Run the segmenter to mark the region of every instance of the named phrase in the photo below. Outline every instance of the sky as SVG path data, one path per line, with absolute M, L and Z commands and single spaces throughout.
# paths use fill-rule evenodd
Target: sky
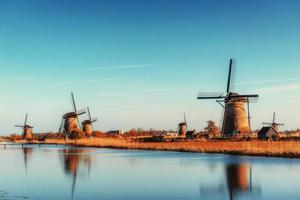
M 198 92 L 225 92 L 229 59 L 234 58 L 234 77 L 232 90 L 242 94 L 251 93 L 260 95 L 257 102 L 250 105 L 253 129 L 261 128 L 261 122 L 272 121 L 272 113 L 276 111 L 278 121 L 286 124 L 282 129 L 294 129 L 300 127 L 298 118 L 300 110 L 300 25 L 300 1 L 262 0 L 245 1 L 235 0 L 154 0 L 150 1 L 134 0 L 63 1 L 1 0 L 0 5 L 0 134 L 20 133 L 20 129 L 14 127 L 15 124 L 22 124 L 26 113 L 30 114 L 27 121 L 34 127 L 34 132 L 58 131 L 62 114 L 72 110 L 70 91 L 73 91 L 78 109 L 89 106 L 92 116 L 98 118 L 94 128 L 105 131 L 115 129 L 127 130 L 133 128 L 176 129 L 179 122 L 183 121 L 183 112 L 186 112 L 187 121 L 191 129 L 202 130 L 210 118 L 220 125 L 222 113 L 222 109 L 214 100 L 196 100 Z M 80 120 L 86 119 L 87 115 L 81 115 Z

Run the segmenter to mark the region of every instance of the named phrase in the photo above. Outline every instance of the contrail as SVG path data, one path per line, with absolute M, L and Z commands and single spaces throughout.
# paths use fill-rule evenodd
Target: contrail
M 251 81 L 243 82 L 239 82 L 233 85 L 249 85 L 253 84 L 268 83 L 273 83 L 280 82 L 293 81 L 300 80 L 300 77 L 298 77 L 296 78 L 281 79 L 269 80 L 265 80 Z
M 102 70 L 110 70 L 125 69 L 129 69 L 146 68 L 156 66 L 153 64 L 137 64 L 135 65 L 126 65 L 110 66 L 104 66 L 89 68 L 82 69 L 81 71 L 85 71 Z

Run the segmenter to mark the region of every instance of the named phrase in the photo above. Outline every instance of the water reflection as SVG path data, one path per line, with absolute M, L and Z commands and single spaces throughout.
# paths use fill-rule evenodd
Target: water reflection
M 230 197 L 230 199 L 233 199 L 233 195 L 234 195 L 240 192 L 246 192 L 248 189 L 248 181 L 249 167 L 247 164 L 243 163 L 241 164 L 228 164 L 226 167 L 227 184 Z
M 82 148 L 59 146 L 46 146 L 40 147 L 32 145 L 27 145 L 22 148 L 18 146 L 9 146 L 5 149 L 0 149 L 0 190 L 7 192 L 7 195 L 15 195 L 6 199 L 15 199 L 19 196 L 24 196 L 30 199 L 36 197 L 40 199 L 71 199 L 74 195 L 74 199 L 109 199 L 113 200 L 124 199 L 141 199 L 146 200 L 155 199 L 159 200 L 168 199 L 195 199 L 216 200 L 233 199 L 237 200 L 248 199 L 283 199 L 288 196 L 290 200 L 299 199 L 300 192 L 297 187 L 300 177 L 300 160 L 292 159 L 265 158 L 221 155 L 176 153 L 172 152 L 133 151 L 106 149 Z
M 250 165 L 246 163 L 230 163 L 225 165 L 225 180 L 226 186 L 222 183 L 220 183 L 216 186 L 209 187 L 207 186 L 201 186 L 200 188 L 200 192 L 202 196 L 221 196 L 225 195 L 227 189 L 228 196 L 228 199 L 232 200 L 236 199 L 240 199 L 246 197 L 257 198 L 262 195 L 261 194 L 261 190 L 259 186 L 258 185 L 254 186 L 253 187 L 252 176 L 252 169 Z
M 32 155 L 33 149 L 30 147 L 25 147 L 23 148 L 24 162 L 25 170 L 27 173 L 27 169 L 28 161 Z
M 72 198 L 73 198 L 75 190 L 77 176 L 79 173 L 79 175 L 88 177 L 90 176 L 91 166 L 91 155 L 90 150 L 77 148 L 73 148 L 75 149 L 64 149 L 60 150 L 61 159 L 63 166 L 65 174 L 72 177 L 71 194 Z

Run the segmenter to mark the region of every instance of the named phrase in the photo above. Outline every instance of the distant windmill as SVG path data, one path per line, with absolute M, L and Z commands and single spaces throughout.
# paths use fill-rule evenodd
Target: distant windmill
M 23 129 L 23 139 L 30 140 L 31 140 L 33 136 L 32 135 L 32 131 L 33 127 L 27 124 L 27 122 L 28 114 L 26 114 L 25 118 L 24 125 L 15 125 L 15 127 L 19 127 Z
M 277 131 L 279 131 L 279 126 L 283 126 L 285 124 L 281 123 L 277 123 L 276 120 L 276 114 L 274 111 L 273 115 L 273 119 L 272 122 L 264 122 L 261 124 L 267 125 L 272 127 Z
M 187 126 L 186 117 L 184 112 L 184 122 L 179 123 L 178 126 L 178 135 L 181 136 L 186 136 L 187 130 L 188 129 Z
M 71 94 L 73 106 L 74 111 L 72 112 L 65 113 L 62 118 L 59 130 L 59 133 L 63 133 L 64 134 L 68 137 L 72 134 L 72 132 L 80 130 L 79 129 L 79 121 L 78 116 L 83 114 L 86 113 L 85 109 L 77 110 L 73 93 L 72 91 Z
M 93 123 L 97 121 L 97 118 L 91 118 L 91 116 L 90 112 L 89 107 L 87 107 L 88 115 L 89 119 L 88 120 L 84 120 L 82 123 L 82 126 L 83 130 L 87 136 L 91 136 L 93 131 Z
M 229 68 L 229 72 L 228 76 L 226 94 L 222 93 L 200 93 L 197 99 L 215 99 L 224 109 L 224 115 L 222 125 L 222 135 L 224 136 L 233 135 L 239 133 L 248 133 L 251 131 L 250 126 L 250 118 L 249 103 L 258 98 L 258 94 L 251 94 L 241 95 L 237 93 L 231 92 L 231 76 L 233 61 L 234 60 L 230 59 Z M 246 102 L 248 104 L 247 109 L 248 107 L 248 115 L 246 114 L 245 105 Z M 224 103 L 225 105 L 221 104 Z

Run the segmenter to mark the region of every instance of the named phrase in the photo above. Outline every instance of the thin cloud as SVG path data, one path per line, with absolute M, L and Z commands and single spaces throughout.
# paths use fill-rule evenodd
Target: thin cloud
M 86 71 L 103 70 L 109 70 L 126 69 L 131 69 L 146 68 L 156 66 L 153 64 L 137 64 L 135 65 L 126 65 L 110 66 L 104 66 L 89 68 L 82 69 L 81 71 Z
M 85 84 L 99 82 L 113 81 L 123 79 L 123 77 L 118 77 L 114 78 L 100 79 L 88 80 L 84 80 L 72 81 L 58 82 L 55 84 L 61 85 L 76 84 Z
M 103 97 L 112 96 L 114 94 L 108 93 L 102 93 L 100 94 L 95 95 L 98 97 Z
M 239 82 L 233 85 L 250 85 L 254 84 L 269 83 L 284 82 L 289 81 L 293 81 L 300 80 L 300 77 L 295 77 L 297 78 L 280 79 L 270 80 L 265 80 L 251 81 L 243 82 Z
M 289 84 L 285 85 L 281 85 L 266 87 L 259 89 L 258 92 L 264 94 L 273 94 L 282 93 L 284 92 L 296 90 L 300 90 L 300 84 Z

